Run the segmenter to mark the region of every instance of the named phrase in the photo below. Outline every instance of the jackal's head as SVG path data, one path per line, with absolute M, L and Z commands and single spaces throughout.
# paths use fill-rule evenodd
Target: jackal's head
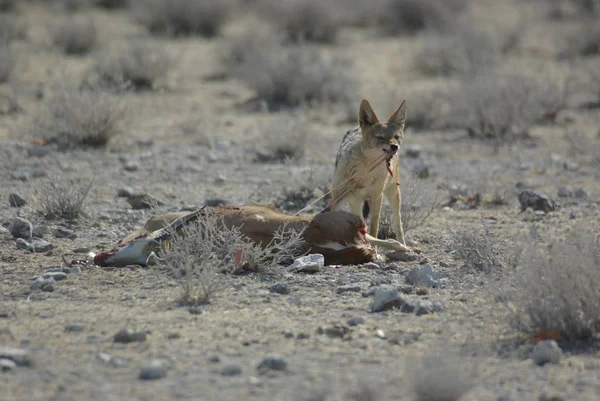
M 387 121 L 379 121 L 368 100 L 362 100 L 359 112 L 359 125 L 362 133 L 365 146 L 369 148 L 379 148 L 383 151 L 388 153 L 392 156 L 397 152 L 402 144 L 404 136 L 403 130 L 405 125 L 406 115 L 406 101 L 403 101 L 396 111 L 391 115 Z

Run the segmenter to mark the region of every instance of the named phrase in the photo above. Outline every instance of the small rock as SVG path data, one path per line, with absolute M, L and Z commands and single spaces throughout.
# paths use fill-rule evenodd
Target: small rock
M 372 262 L 368 262 L 361 265 L 363 268 L 370 269 L 379 269 L 382 267 L 376 263 Z
M 66 325 L 65 326 L 65 331 L 68 332 L 82 332 L 84 329 L 84 324 L 76 322 L 74 323 L 70 323 Z
M 16 241 L 16 245 L 17 249 L 31 250 L 32 248 L 31 244 L 22 238 L 18 238 Z
M 434 287 L 439 286 L 440 282 L 439 277 L 439 273 L 435 270 L 431 264 L 427 263 L 427 264 L 420 266 L 415 267 L 409 271 L 405 279 L 407 283 L 411 284 L 415 286 L 424 287 Z
M 415 177 L 422 179 L 424 179 L 429 178 L 430 174 L 429 168 L 426 164 L 422 163 L 419 163 L 414 166 L 413 165 L 412 171 Z
M 221 184 L 227 181 L 227 177 L 221 174 L 218 174 L 215 178 L 214 180 L 215 184 Z
M 559 186 L 557 193 L 558 197 L 568 198 L 573 197 L 574 193 L 572 187 L 568 186 L 561 186 L 560 188 Z
M 529 189 L 522 189 L 518 196 L 518 199 L 521 206 L 521 212 L 525 211 L 529 206 L 535 211 L 539 210 L 547 213 L 551 211 L 555 210 L 555 202 L 545 195 L 541 193 L 535 192 Z
M 40 239 L 34 239 L 31 243 L 31 247 L 33 252 L 42 253 L 47 252 L 53 249 L 55 249 L 54 248 L 53 244 L 47 241 Z
M 154 359 L 143 366 L 140 370 L 139 379 L 144 380 L 156 380 L 165 377 L 167 372 L 166 366 L 165 362 L 159 359 Z
M 13 171 L 11 174 L 11 178 L 15 180 L 26 181 L 27 181 L 30 179 L 31 175 L 31 173 L 26 171 Z
M 555 340 L 545 340 L 536 344 L 530 353 L 530 357 L 537 366 L 542 366 L 548 363 L 559 364 L 562 353 L 562 351 Z
M 73 231 L 61 226 L 57 226 L 57 227 L 52 228 L 51 233 L 57 238 L 61 238 L 76 239 L 76 235 Z
M 26 219 L 17 217 L 9 220 L 9 231 L 11 235 L 15 238 L 20 238 L 28 240 L 32 238 L 33 229 L 32 224 Z
M 55 281 L 52 277 L 48 278 L 44 278 L 43 276 L 38 276 L 31 285 L 31 289 L 35 289 L 33 290 L 39 289 L 45 292 L 52 292 L 55 290 L 54 285 Z
M 320 271 L 324 266 L 324 256 L 320 254 L 312 254 L 295 259 L 293 263 L 288 269 L 292 272 L 301 273 L 299 272 L 308 273 L 315 273 Z
M 380 312 L 388 310 L 395 308 L 400 308 L 406 301 L 402 298 L 401 298 L 397 290 L 392 290 L 383 288 L 379 288 L 375 293 L 375 297 L 371 306 L 371 312 Z
M 381 285 L 377 286 L 373 286 L 364 291 L 362 294 L 363 297 L 367 297 L 374 296 L 378 290 L 382 289 L 391 290 L 395 289 L 391 286 L 387 285 Z
M 287 361 L 283 357 L 279 356 L 268 356 L 263 359 L 256 369 L 262 374 L 266 373 L 269 371 L 283 371 L 287 370 Z
M 127 171 L 132 172 L 139 170 L 139 163 L 135 161 L 126 161 L 124 165 L 124 169 Z
M 340 294 L 348 292 L 358 292 L 365 291 L 370 285 L 370 283 L 366 282 L 356 282 L 358 283 L 354 283 L 347 285 L 340 286 L 336 288 L 336 294 Z
M 366 322 L 365 318 L 361 317 L 356 317 L 348 320 L 347 323 L 350 326 L 357 326 L 365 323 Z
M 120 197 L 129 197 L 134 195 L 134 191 L 131 187 L 127 186 L 121 186 L 117 191 L 117 196 Z
M 25 206 L 27 202 L 26 201 L 23 196 L 17 193 L 11 193 L 8 195 L 9 205 L 12 207 L 20 207 Z
M 34 226 L 32 232 L 32 236 L 38 238 L 43 238 L 43 237 L 46 232 L 46 227 L 44 226 Z
M 269 291 L 273 293 L 276 293 L 284 295 L 290 294 L 291 290 L 290 286 L 286 283 L 278 283 L 269 287 Z
M 428 289 L 426 288 L 417 288 L 416 293 L 416 295 L 423 296 L 428 295 Z
M 387 261 L 391 261 L 410 262 L 418 260 L 420 256 L 416 253 L 410 252 L 394 252 L 386 255 L 387 257 Z
M 347 327 L 343 325 L 337 324 L 334 325 L 329 327 L 324 328 L 320 327 L 317 330 L 317 334 L 324 334 L 332 338 L 344 338 L 351 330 Z
M 225 365 L 221 368 L 221 375 L 226 376 L 233 376 L 240 375 L 242 372 L 242 367 L 235 363 L 230 363 Z
M 13 360 L 4 358 L 0 358 L 0 370 L 3 372 L 11 371 L 15 369 L 16 369 L 17 365 Z
M 580 188 L 576 190 L 574 194 L 575 198 L 580 199 L 584 199 L 588 197 L 588 193 L 582 188 Z
M 64 272 L 60 271 L 62 272 L 56 271 L 57 272 L 51 271 L 53 272 L 46 272 L 41 276 L 45 279 L 52 279 L 55 281 L 60 281 L 64 280 L 69 276 Z
M 25 349 L 8 347 L 4 347 L 0 346 L 0 359 L 7 359 L 13 361 L 16 365 L 20 366 L 24 366 L 28 367 L 32 365 L 32 360 L 29 351 Z
M 437 302 L 433 302 L 428 300 L 416 300 L 412 301 L 408 301 L 402 306 L 401 311 L 405 313 L 414 313 L 418 316 L 432 313 L 441 311 L 442 307 L 441 303 Z
M 127 201 L 131 206 L 135 210 L 150 209 L 156 206 L 160 206 L 164 205 L 164 203 L 154 198 L 148 194 L 135 194 L 127 197 Z
M 405 148 L 406 156 L 412 158 L 418 158 L 421 154 L 423 151 L 423 147 L 419 145 L 407 145 Z
M 129 329 L 123 329 L 116 333 L 113 339 L 114 343 L 122 343 L 141 342 L 146 341 L 147 337 L 147 332 L 135 332 Z

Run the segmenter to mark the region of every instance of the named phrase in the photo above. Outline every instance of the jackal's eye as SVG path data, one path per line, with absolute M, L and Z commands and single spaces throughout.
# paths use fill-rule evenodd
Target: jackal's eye
M 399 135 L 395 135 L 394 139 L 395 138 L 397 140 L 401 139 L 400 138 Z

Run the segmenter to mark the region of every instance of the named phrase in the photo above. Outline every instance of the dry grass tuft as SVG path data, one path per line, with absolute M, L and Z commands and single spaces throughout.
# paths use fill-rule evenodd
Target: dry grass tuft
M 71 85 L 60 83 L 54 94 L 45 103 L 43 110 L 33 118 L 33 134 L 45 137 L 49 143 L 56 143 L 61 150 L 79 147 L 103 147 L 108 144 L 111 139 L 123 133 L 126 125 L 126 109 L 125 104 L 122 100 L 110 93 L 92 86 L 80 89 L 75 88 Z
M 449 353 L 444 355 L 426 356 L 411 371 L 412 381 L 412 387 L 416 401 L 458 401 L 465 394 L 472 389 L 474 385 L 474 368 L 462 366 L 460 358 L 453 354 Z
M 385 33 L 395 35 L 414 34 L 420 31 L 429 30 L 442 31 L 446 32 L 454 28 L 458 15 L 466 8 L 467 1 L 463 0 L 385 0 L 382 7 L 377 10 L 378 16 L 377 24 Z
M 284 228 L 275 233 L 274 240 L 263 248 L 254 244 L 244 236 L 237 227 L 227 228 L 214 216 L 206 216 L 201 220 L 184 228 L 181 235 L 175 235 L 169 248 L 164 251 L 161 256 L 161 266 L 182 280 L 182 294 L 178 302 L 182 305 L 195 305 L 209 302 L 212 297 L 224 288 L 227 282 L 227 274 L 242 271 L 257 272 L 263 274 L 275 274 L 279 264 L 297 255 L 300 243 L 300 233 Z
M 66 55 L 80 55 L 88 53 L 96 47 L 97 43 L 97 32 L 95 24 L 92 19 L 72 17 L 63 20 L 56 26 L 52 30 L 52 39 L 55 45 L 61 49 Z
M 600 243 L 596 230 L 580 224 L 574 226 L 561 237 L 545 241 L 538 237 L 527 241 L 518 260 L 516 273 L 513 285 L 506 289 L 506 296 L 513 314 L 515 327 L 532 334 L 539 332 L 551 333 L 558 332 L 563 340 L 574 343 L 591 340 L 600 334 L 600 293 L 598 289 L 600 285 Z
M 307 104 L 346 104 L 355 97 L 356 89 L 356 82 L 353 78 L 350 64 L 345 61 L 324 53 L 320 48 L 308 45 L 284 46 L 271 42 L 255 48 L 245 48 L 243 54 L 236 54 L 235 59 L 240 63 L 231 67 L 230 74 L 247 85 L 255 91 L 258 99 L 265 102 L 269 110 L 275 110 L 286 107 L 295 107 Z
M 341 16 L 338 11 L 339 7 L 333 1 L 307 0 L 269 0 L 262 8 L 261 15 L 267 15 L 279 29 L 284 33 L 287 40 L 294 42 L 300 42 L 335 43 L 341 24 Z
M 235 5 L 235 1 L 231 0 L 138 0 L 133 3 L 133 15 L 139 21 L 153 34 L 172 36 L 187 36 L 196 35 L 210 37 L 218 35 L 222 26 L 226 21 Z
M 96 64 L 94 72 L 98 79 L 98 83 L 103 86 L 116 89 L 123 87 L 128 87 L 138 90 L 150 90 L 159 88 L 166 81 L 168 74 L 173 66 L 173 61 L 163 48 L 151 45 L 147 43 L 138 41 L 132 41 L 122 48 L 114 55 L 100 58 Z
M 464 226 L 450 232 L 450 242 L 449 247 L 452 251 L 455 258 L 463 262 L 467 267 L 488 273 L 505 266 L 510 260 L 510 255 L 508 243 L 502 238 L 491 230 L 489 226 L 483 224 L 478 228 L 471 228 Z
M 46 183 L 40 188 L 39 209 L 40 213 L 47 219 L 62 219 L 75 220 L 81 217 L 86 217 L 85 210 L 85 202 L 88 195 L 94 184 L 93 182 L 86 183 L 82 184 L 71 180 L 63 180 L 56 177 L 49 177 Z
M 302 158 L 305 154 L 310 131 L 310 126 L 307 120 L 291 113 L 287 113 L 283 116 L 278 116 L 272 119 L 265 128 L 261 139 L 265 144 L 263 150 L 258 152 L 255 161 L 267 163 L 281 163 Z

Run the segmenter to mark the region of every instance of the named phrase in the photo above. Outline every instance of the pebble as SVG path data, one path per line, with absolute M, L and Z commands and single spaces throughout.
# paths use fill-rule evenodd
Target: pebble
M 362 265 L 362 268 L 371 269 L 379 269 L 382 267 L 378 264 L 373 262 L 369 262 Z
M 273 293 L 276 293 L 284 295 L 290 294 L 291 290 L 290 286 L 286 283 L 278 283 L 269 287 L 269 291 Z
M 147 337 L 147 332 L 135 332 L 129 329 L 123 329 L 114 335 L 113 341 L 116 343 L 122 343 L 141 342 L 146 341 Z
M 434 287 L 439 286 L 440 283 L 439 274 L 433 267 L 431 264 L 427 263 L 427 264 L 415 267 L 410 270 L 405 279 L 406 282 L 415 286 L 424 287 Z
M 50 272 L 46 272 L 41 276 L 45 279 L 52 279 L 55 281 L 60 281 L 64 280 L 68 277 L 67 273 L 60 271 L 52 271 Z
M 32 234 L 33 237 L 39 238 L 43 238 L 43 237 L 46 232 L 46 227 L 42 225 L 41 226 L 37 226 L 33 227 Z
M 356 282 L 358 283 L 354 283 L 347 285 L 340 286 L 336 288 L 336 294 L 340 294 L 348 292 L 360 292 L 364 291 L 369 288 L 370 284 L 369 282 Z
M 165 377 L 167 373 L 166 365 L 164 361 L 159 359 L 154 359 L 141 367 L 139 375 L 139 379 L 144 380 L 156 380 Z
M 227 181 L 227 177 L 221 174 L 219 174 L 215 177 L 214 182 L 216 184 L 221 184 Z
M 51 243 L 47 241 L 40 239 L 35 239 L 31 242 L 30 247 L 31 245 L 30 250 L 32 252 L 42 253 L 47 252 L 53 249 L 54 249 L 54 245 Z
M 559 364 L 562 353 L 562 351 L 555 340 L 545 340 L 536 344 L 533 348 L 530 354 L 530 357 L 537 366 L 542 366 L 548 363 Z
M 299 273 L 301 272 L 306 273 L 315 273 L 320 271 L 324 266 L 324 256 L 320 254 L 312 254 L 295 259 L 292 265 L 288 267 L 288 271 Z
M 557 193 L 558 197 L 568 198 L 573 197 L 574 193 L 572 187 L 568 186 L 561 186 L 560 188 L 559 186 Z
M 23 239 L 22 238 L 18 238 L 16 241 L 16 245 L 17 249 L 23 249 L 28 250 L 31 248 L 31 244 Z
M 235 363 L 230 363 L 222 366 L 221 371 L 221 375 L 226 376 L 232 376 L 241 375 L 242 371 L 242 370 L 241 366 Z
M 31 289 L 39 289 L 45 292 L 52 292 L 55 290 L 54 286 L 55 280 L 52 278 L 47 278 L 47 279 L 42 276 L 38 276 L 31 285 Z
M 420 156 L 424 149 L 421 145 L 407 145 L 405 148 L 406 156 L 412 158 L 417 158 Z
M 405 302 L 405 301 L 399 294 L 397 290 L 380 288 L 375 292 L 375 296 L 371 308 L 371 312 L 380 312 L 396 308 L 400 308 Z
M 0 358 L 0 370 L 4 372 L 11 371 L 15 369 L 16 369 L 17 365 L 13 360 L 4 358 Z
M 287 370 L 287 366 L 288 366 L 287 362 L 284 357 L 278 356 L 268 356 L 263 359 L 260 363 L 257 368 L 260 373 L 264 374 L 270 371 L 283 371 Z
M 430 174 L 429 168 L 426 164 L 421 162 L 412 167 L 412 171 L 415 177 L 422 179 L 424 179 L 429 178 Z
M 588 197 L 588 193 L 582 188 L 580 188 L 576 190 L 574 194 L 575 198 L 580 199 L 584 199 Z
M 134 161 L 127 161 L 126 163 L 125 161 L 124 168 L 125 170 L 130 172 L 134 172 L 138 170 L 139 170 L 139 163 Z
M 366 322 L 365 318 L 361 317 L 355 317 L 348 320 L 347 323 L 350 326 L 357 326 L 365 323 Z
M 16 365 L 28 367 L 32 365 L 32 361 L 30 353 L 28 350 L 19 348 L 5 347 L 0 346 L 0 359 L 7 359 L 13 361 Z
M 8 195 L 9 205 L 12 207 L 20 207 L 25 206 L 27 202 L 26 201 L 24 197 L 17 193 L 11 193 Z
M 134 195 L 134 189 L 128 186 L 121 186 L 117 191 L 117 196 L 120 197 L 129 197 Z
M 329 327 L 324 328 L 320 327 L 317 330 L 317 334 L 324 334 L 332 338 L 343 338 L 350 332 L 349 328 L 343 325 L 337 324 L 334 325 Z
M 73 231 L 61 226 L 58 226 L 51 229 L 52 234 L 57 238 L 61 238 L 76 239 L 77 237 L 76 235 Z
M 65 325 L 65 331 L 68 332 L 82 332 L 84 329 L 84 324 L 76 322 L 74 323 L 70 323 Z
M 401 306 L 401 311 L 405 313 L 415 313 L 415 315 L 419 316 L 441 311 L 444 308 L 440 302 L 434 302 L 427 300 L 410 300 L 412 301 L 407 301 Z
M 11 174 L 11 178 L 15 180 L 26 181 L 27 181 L 30 179 L 31 175 L 31 173 L 26 171 L 13 171 Z
M 32 238 L 33 232 L 33 228 L 31 223 L 26 219 L 17 217 L 9 220 L 9 231 L 11 235 L 15 238 L 19 238 L 28 240 Z

